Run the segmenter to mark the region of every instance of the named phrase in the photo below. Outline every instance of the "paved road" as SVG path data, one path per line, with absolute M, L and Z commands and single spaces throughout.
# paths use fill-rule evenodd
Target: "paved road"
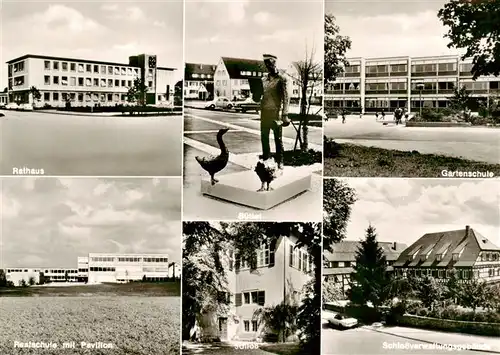
M 206 121 L 202 121 L 193 117 L 194 116 L 202 117 L 209 120 L 213 120 L 219 123 L 235 124 L 244 128 L 255 130 L 260 130 L 259 115 L 254 113 L 238 113 L 218 111 L 214 111 L 186 108 L 185 111 L 184 131 L 197 131 L 206 129 L 211 130 L 217 130 L 225 127 L 219 124 L 210 124 Z M 309 143 L 322 145 L 322 129 L 318 127 L 309 127 Z M 283 136 L 288 138 L 295 139 L 296 135 L 295 129 L 291 125 L 283 129 Z M 257 135 L 251 135 L 247 136 L 252 139 L 246 143 L 253 146 L 257 144 L 259 151 L 260 149 L 260 137 Z M 232 136 L 229 131 L 225 138 Z
M 2 175 L 11 175 L 13 167 L 26 167 L 36 169 L 44 169 L 45 175 L 112 176 L 180 176 L 182 159 L 182 116 L 161 116 L 140 118 L 134 117 L 106 117 L 80 116 L 33 112 L 3 111 L 5 117 L 0 118 L 0 126 L 1 142 L 0 151 Z
M 404 332 L 399 327 L 380 329 L 369 327 L 362 327 L 343 331 L 329 328 L 323 324 L 322 337 L 322 353 L 328 355 L 348 355 L 352 354 L 367 355 L 407 354 L 426 355 L 446 354 L 449 353 L 456 355 L 484 355 L 489 352 L 466 350 L 456 350 L 452 351 L 445 349 L 431 349 L 415 348 L 406 350 L 404 347 L 416 346 L 420 347 L 429 346 L 435 341 L 441 344 L 447 344 L 456 346 L 466 344 L 488 344 L 487 341 L 496 341 L 492 338 L 489 338 L 476 336 L 458 335 L 451 333 L 431 332 L 418 329 L 404 328 Z M 433 339 L 429 342 L 424 342 L 425 339 Z M 392 331 L 392 334 L 387 334 Z
M 261 147 L 258 116 L 251 114 L 240 114 L 192 109 L 185 109 L 184 134 L 186 138 L 184 148 L 184 178 L 183 211 L 185 219 L 196 220 L 219 219 L 231 220 L 238 219 L 242 213 L 244 218 L 259 220 L 307 221 L 316 221 L 321 214 L 321 176 L 313 173 L 312 189 L 301 194 L 268 210 L 263 211 L 204 196 L 200 193 L 201 179 L 207 174 L 194 159 L 196 155 L 218 154 L 218 146 L 216 140 L 216 134 L 219 129 L 224 128 L 223 124 L 230 124 L 230 129 L 224 136 L 224 141 L 231 153 L 229 165 L 224 169 L 223 174 L 242 171 L 252 169 L 249 165 L 261 153 Z M 321 144 L 321 129 L 311 130 L 311 143 Z M 294 129 L 288 126 L 284 133 L 285 137 L 294 138 Z M 285 149 L 292 149 L 294 144 L 284 143 Z M 240 165 L 240 161 L 249 164 Z M 306 205 L 310 208 L 302 208 Z
M 339 142 L 348 142 L 366 146 L 370 146 L 388 149 L 394 149 L 406 151 L 416 150 L 424 154 L 433 153 L 456 157 L 462 157 L 472 160 L 500 164 L 500 129 L 480 127 L 453 127 L 447 128 L 413 127 L 397 126 L 391 123 L 384 126 L 381 122 L 377 122 L 373 116 L 368 116 L 361 119 L 357 116 L 348 116 L 344 125 L 340 119 L 330 120 L 324 123 L 324 132 L 327 137 L 332 138 Z
M 242 344 L 233 345 L 229 343 L 198 344 L 193 344 L 184 342 L 182 348 L 182 354 L 185 355 L 208 354 L 227 355 L 272 355 L 269 352 L 258 349 L 258 344 L 248 343 L 247 345 L 240 343 Z

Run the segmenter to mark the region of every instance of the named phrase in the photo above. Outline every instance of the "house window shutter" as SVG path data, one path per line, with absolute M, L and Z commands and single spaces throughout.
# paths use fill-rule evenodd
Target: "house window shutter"
M 269 246 L 269 267 L 274 267 L 275 265 L 275 256 L 276 244 L 277 244 L 275 240 L 271 242 Z
M 259 291 L 258 294 L 258 300 L 257 302 L 259 306 L 264 306 L 265 304 L 265 291 Z
M 236 293 L 235 296 L 235 306 L 238 307 L 242 305 L 242 294 L 240 293 Z

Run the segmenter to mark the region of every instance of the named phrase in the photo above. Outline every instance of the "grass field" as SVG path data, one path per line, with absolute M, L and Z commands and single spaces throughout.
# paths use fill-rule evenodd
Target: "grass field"
M 149 283 L 135 282 L 123 284 L 117 284 L 111 283 L 107 284 L 87 285 L 72 285 L 68 282 L 68 286 L 59 286 L 55 287 L 47 286 L 17 287 L 8 289 L 0 288 L 0 297 L 7 296 L 21 296 L 52 297 L 93 296 L 142 296 L 169 297 L 171 296 L 180 297 L 180 280 L 175 282 L 155 283 Z
M 108 355 L 164 355 L 180 353 L 180 297 L 152 297 L 97 296 L 93 297 L 9 297 L 0 299 L 0 312 L 1 316 L 0 329 L 0 354 L 13 355 L 21 354 Z M 50 342 L 58 344 L 59 349 L 14 349 L 14 341 L 23 342 Z M 114 349 L 82 349 L 80 342 L 95 343 L 112 343 Z M 63 342 L 75 342 L 77 347 L 70 349 L 62 349 Z
M 432 178 L 443 177 L 440 173 L 444 170 L 450 171 L 485 172 L 493 172 L 496 177 L 500 175 L 500 164 L 491 164 L 472 161 L 464 159 L 431 154 L 421 154 L 416 151 L 410 152 L 361 146 L 350 144 L 339 144 L 330 142 L 329 144 L 325 144 L 324 167 L 324 176 L 335 177 L 413 177 Z

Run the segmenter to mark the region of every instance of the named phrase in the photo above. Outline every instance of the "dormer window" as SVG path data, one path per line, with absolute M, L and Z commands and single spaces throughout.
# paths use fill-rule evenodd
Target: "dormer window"
M 443 254 L 437 254 L 436 256 L 436 260 L 439 261 L 441 261 L 443 258 Z
M 199 75 L 195 73 L 195 74 L 192 75 L 193 78 L 198 78 Z
M 453 253 L 452 257 L 453 261 L 458 261 L 460 257 L 460 254 L 458 253 Z

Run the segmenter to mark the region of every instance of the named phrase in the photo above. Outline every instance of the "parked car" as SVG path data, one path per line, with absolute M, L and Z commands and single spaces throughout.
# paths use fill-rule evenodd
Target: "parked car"
M 204 108 L 207 109 L 211 109 L 211 110 L 215 109 L 215 104 L 216 100 L 210 100 L 212 101 L 208 101 L 205 105 Z
M 223 109 L 227 109 L 229 110 L 233 108 L 234 106 L 234 105 L 228 98 L 224 97 L 218 97 L 215 101 L 215 108 Z
M 328 323 L 332 326 L 334 326 L 346 329 L 352 328 L 358 325 L 358 323 L 357 319 L 349 317 L 341 313 L 338 313 L 333 316 L 328 318 Z
M 236 103 L 235 103 L 234 107 L 237 112 L 241 112 L 244 113 L 248 111 L 255 111 L 258 113 L 260 110 L 260 104 L 255 102 L 252 98 L 248 98 L 242 102 Z
M 19 105 L 17 103 L 11 102 L 13 103 L 9 103 L 4 107 L 7 109 L 11 110 L 15 110 L 19 109 Z
M 26 111 L 33 111 L 33 105 L 28 103 L 24 103 L 19 106 L 20 111 L 21 110 Z

